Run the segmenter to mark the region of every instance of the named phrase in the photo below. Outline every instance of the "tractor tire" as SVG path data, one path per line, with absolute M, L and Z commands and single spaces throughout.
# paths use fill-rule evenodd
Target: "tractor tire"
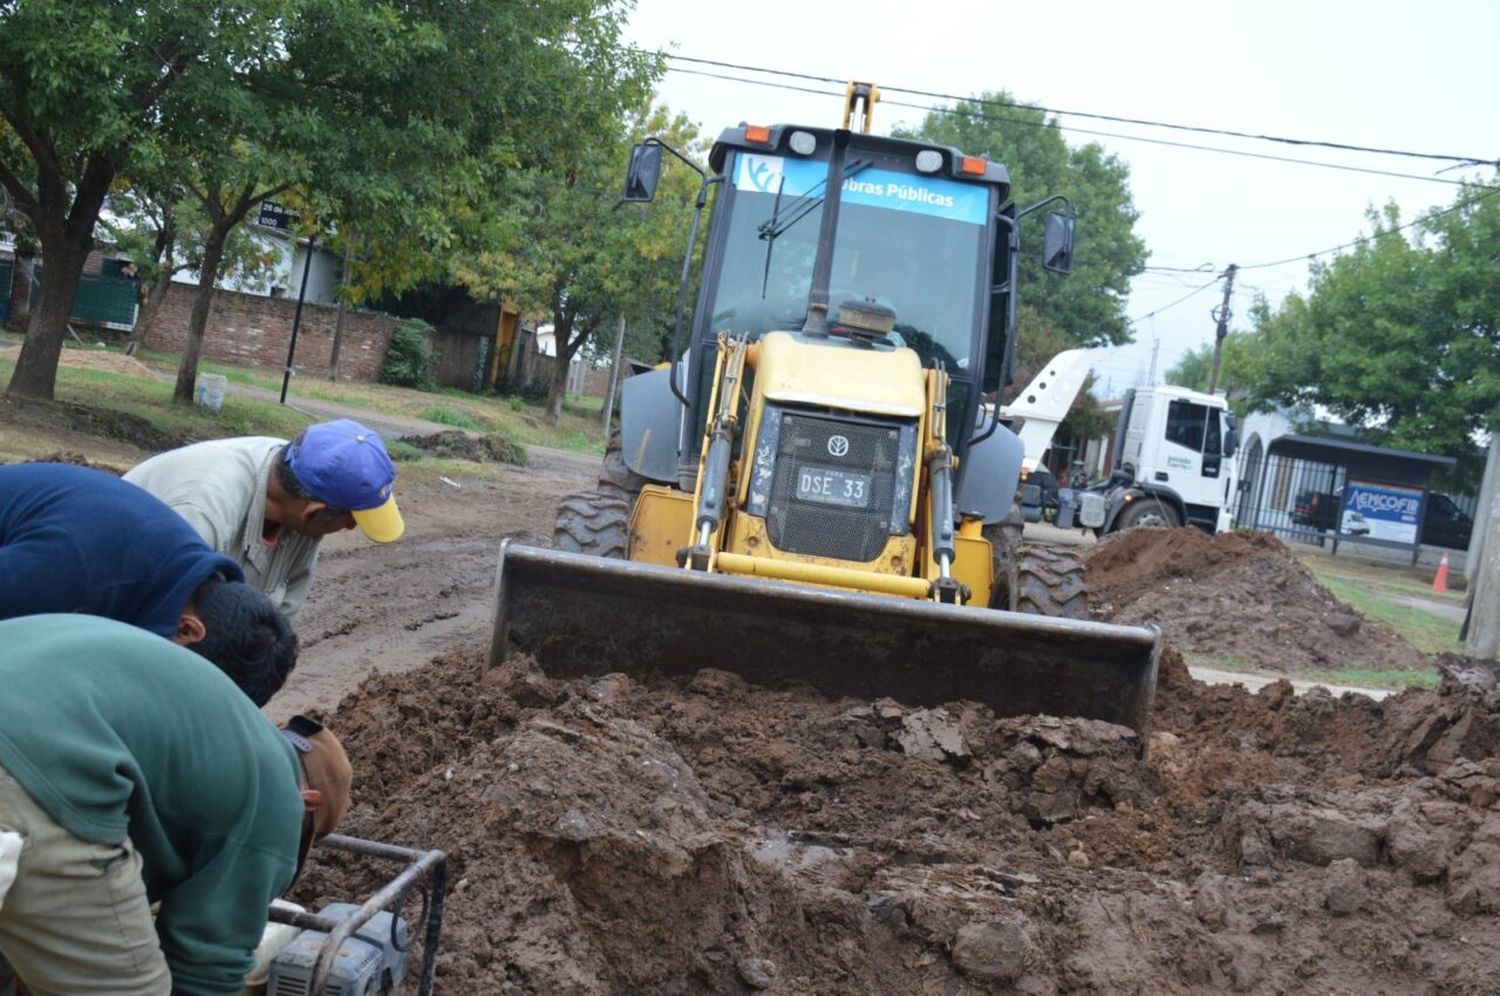
M 596 492 L 584 492 L 569 496 L 560 503 L 554 531 L 553 549 L 614 559 L 628 559 L 631 502 L 616 495 Z
M 612 426 L 607 443 L 596 493 L 618 496 L 632 503 L 649 480 L 629 469 L 624 460 L 621 431 L 618 422 Z
M 1006 517 L 998 521 L 985 523 L 982 528 L 982 537 L 991 543 L 993 577 L 994 581 L 990 604 L 992 608 L 1010 609 L 1007 580 L 1009 568 L 1022 542 L 1025 519 L 1018 493 Z
M 1068 619 L 1089 619 L 1088 604 L 1088 590 L 1082 562 L 1070 551 L 1056 547 L 1033 544 L 1019 546 L 1007 567 L 1004 596 L 1011 611 Z
M 1111 530 L 1113 532 L 1139 527 L 1176 528 L 1183 525 L 1175 509 L 1159 499 L 1141 498 L 1134 502 L 1118 516 Z

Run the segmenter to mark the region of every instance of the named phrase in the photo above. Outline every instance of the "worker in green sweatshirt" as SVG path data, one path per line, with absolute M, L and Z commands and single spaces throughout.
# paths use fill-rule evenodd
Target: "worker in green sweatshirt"
M 0 953 L 33 996 L 60 994 L 232 994 L 240 990 L 265 926 L 269 902 L 289 887 L 312 841 L 331 832 L 348 807 L 351 766 L 333 735 L 301 717 L 279 731 L 223 673 L 192 652 L 132 625 L 97 617 L 72 614 L 29 616 L 0 622 Z M 161 903 L 153 924 L 150 905 Z

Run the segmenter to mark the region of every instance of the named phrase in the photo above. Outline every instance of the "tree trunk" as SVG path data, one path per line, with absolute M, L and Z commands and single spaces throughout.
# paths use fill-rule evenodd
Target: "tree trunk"
M 198 285 L 173 394 L 174 401 L 186 404 L 193 404 L 197 371 L 200 358 L 202 342 L 210 312 L 216 281 L 222 261 L 229 230 L 221 221 L 211 228 L 204 250 Z
M 28 211 L 42 249 L 43 289 L 27 328 L 26 337 L 6 393 L 12 396 L 51 401 L 54 397 L 57 368 L 71 310 L 85 262 L 93 246 L 93 233 L 102 204 L 117 170 L 110 154 L 98 152 L 90 156 L 68 204 L 65 179 L 56 172 L 39 176 L 39 186 L 44 194 L 38 205 Z
M 159 273 L 157 280 L 146 287 L 126 349 L 127 355 L 135 355 L 145 343 L 170 287 L 175 269 L 175 215 L 171 206 L 165 206 L 162 212 L 163 220 L 155 241 L 155 257 L 153 261 Z
M 28 330 L 31 307 L 32 282 L 36 258 L 32 250 L 22 250 L 19 245 L 15 249 L 9 312 L 5 322 L 6 328 L 24 336 Z
M 137 315 L 136 323 L 129 338 L 128 352 L 132 355 L 142 347 L 152 329 L 172 283 L 170 276 L 165 273 L 155 284 L 150 285 Z
M 547 397 L 547 417 L 555 426 L 561 423 L 570 363 L 570 358 L 563 355 L 564 351 L 558 347 Z
M 83 268 L 92 244 L 91 236 L 77 244 L 59 234 L 43 241 L 43 284 L 28 324 L 25 339 L 6 393 L 11 396 L 50 401 L 54 398 L 57 369 L 67 325 Z

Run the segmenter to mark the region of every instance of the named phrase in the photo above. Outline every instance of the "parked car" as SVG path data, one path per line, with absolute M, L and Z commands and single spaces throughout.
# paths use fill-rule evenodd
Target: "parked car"
M 1467 549 L 1474 523 L 1472 518 L 1449 495 L 1430 491 L 1424 506 L 1421 540 L 1423 544 L 1454 549 Z M 1322 531 L 1330 531 L 1339 520 L 1343 502 L 1342 492 L 1328 493 L 1303 490 L 1296 495 L 1290 518 L 1293 523 Z M 1370 528 L 1364 517 L 1355 512 L 1342 516 L 1342 530 L 1346 535 L 1359 536 L 1369 534 Z
M 1428 495 L 1423 517 L 1422 540 L 1424 544 L 1454 549 L 1467 549 L 1474 525 L 1473 519 L 1449 495 L 1433 492 Z

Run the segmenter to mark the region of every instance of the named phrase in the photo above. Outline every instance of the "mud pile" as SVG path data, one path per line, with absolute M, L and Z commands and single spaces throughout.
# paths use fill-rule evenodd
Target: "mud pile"
M 412 672 L 371 677 L 331 717 L 356 763 L 356 805 L 343 829 L 357 835 L 449 851 L 453 870 L 437 980 L 442 993 L 884 993 L 1491 992 L 1500 966 L 1500 696 L 1455 678 L 1438 691 L 1409 691 L 1378 704 L 1355 696 L 1293 698 L 1284 683 L 1257 694 L 1196 684 L 1173 652 L 1166 653 L 1148 760 L 1133 731 L 1087 720 L 999 719 L 973 702 L 928 709 L 749 687 L 735 676 L 706 669 L 690 680 L 549 679 L 521 660 L 487 672 L 479 650 L 449 653 Z M 370 870 L 352 859 L 319 856 L 300 888 L 302 901 L 348 897 L 374 885 Z
M 398 441 L 437 456 L 482 463 L 499 462 L 523 467 L 528 465 L 528 452 L 525 446 L 503 432 L 493 432 L 483 436 L 473 435 L 456 429 L 442 431 L 427 435 L 402 435 Z
M 1170 530 L 1138 529 L 1108 535 L 1089 553 L 1086 562 L 1092 612 L 1099 618 L 1125 624 L 1153 624 L 1160 627 L 1168 643 L 1183 652 L 1267 670 L 1289 672 L 1348 667 L 1380 669 L 1421 668 L 1430 663 L 1424 655 L 1382 624 L 1366 619 L 1326 590 L 1277 538 L 1267 533 L 1222 533 L 1211 536 L 1191 527 Z

